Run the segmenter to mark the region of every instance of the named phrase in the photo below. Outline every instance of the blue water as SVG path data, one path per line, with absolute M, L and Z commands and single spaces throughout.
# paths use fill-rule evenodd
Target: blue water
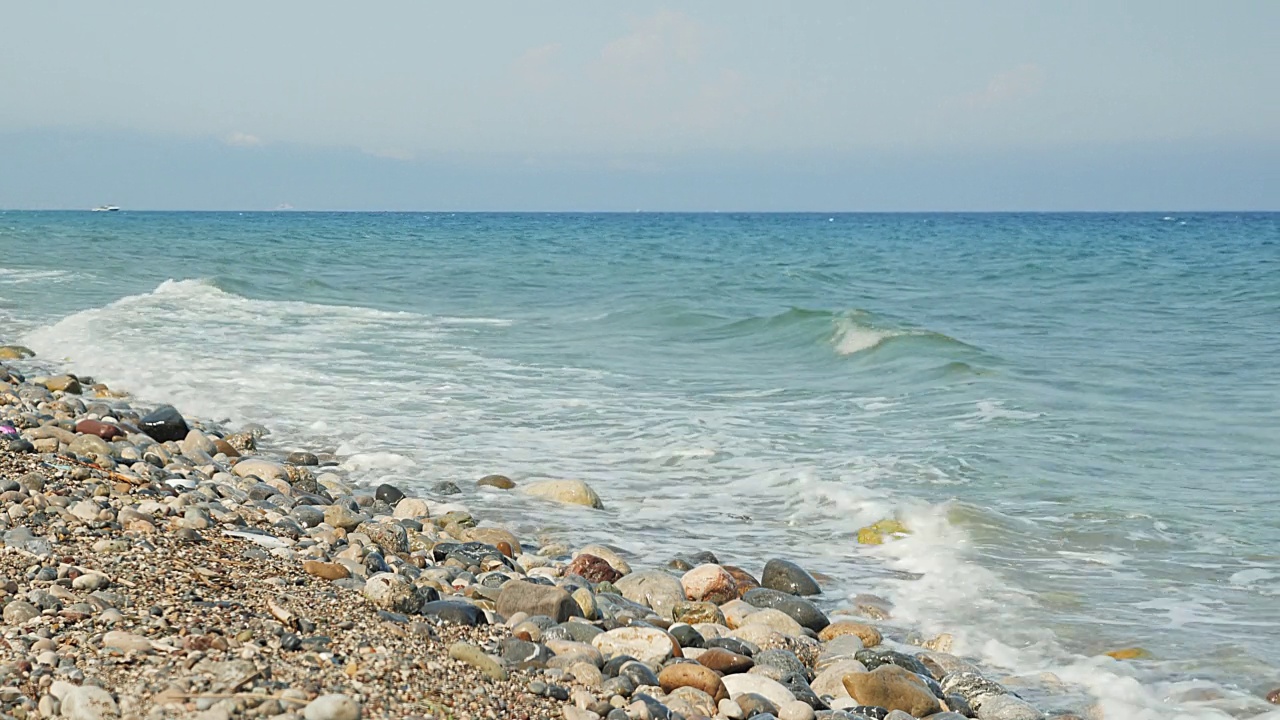
M 758 568 L 767 557 L 786 554 L 833 578 L 828 606 L 861 591 L 890 598 L 900 631 L 950 632 L 958 650 L 979 658 L 1048 707 L 1096 705 L 1108 718 L 1259 717 L 1269 708 L 1258 697 L 1280 679 L 1280 214 L 848 215 L 689 215 L 86 213 L 0 213 L 0 341 L 31 344 L 44 358 L 203 417 L 267 423 L 278 445 L 338 451 L 355 478 L 427 487 L 448 478 L 468 489 L 461 500 L 531 537 L 601 538 L 657 564 L 683 549 L 713 548 L 723 560 Z M 517 496 L 477 495 L 470 481 L 493 471 L 517 478 L 579 477 L 596 487 L 608 506 L 602 514 L 552 507 Z M 880 547 L 856 544 L 857 528 L 895 514 L 914 532 Z M 1117 663 L 1099 653 L 1135 645 L 1151 659 Z

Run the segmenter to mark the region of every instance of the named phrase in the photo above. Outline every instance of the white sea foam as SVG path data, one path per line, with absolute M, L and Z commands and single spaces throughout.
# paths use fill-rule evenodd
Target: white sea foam
M 850 318 L 842 317 L 835 320 L 835 329 L 832 341 L 837 354 L 844 356 L 850 355 L 876 347 L 886 339 L 892 336 L 891 332 L 879 330 L 858 323 Z
M 174 402 L 184 413 L 266 423 L 300 446 L 332 448 L 347 457 L 345 469 L 364 482 L 398 479 L 419 487 L 436 479 L 455 479 L 519 468 L 528 476 L 580 477 L 608 489 L 605 512 L 573 515 L 571 525 L 590 537 L 606 533 L 635 553 L 669 551 L 671 542 L 734 548 L 739 562 L 758 564 L 785 549 L 803 553 L 822 571 L 858 572 L 857 558 L 876 558 L 893 576 L 877 575 L 873 589 L 895 601 L 895 618 L 933 632 L 951 632 L 960 653 L 972 653 L 994 668 L 1023 673 L 1051 672 L 1088 692 L 1109 718 L 1209 720 L 1226 717 L 1220 709 L 1166 701 L 1167 688 L 1132 676 L 1128 667 L 1106 658 L 1086 658 L 1066 652 L 1049 629 L 1030 620 L 1043 615 L 1034 596 L 974 561 L 973 540 L 965 529 L 947 520 L 951 507 L 905 499 L 885 487 L 909 468 L 912 479 L 956 480 L 924 459 L 869 452 L 840 457 L 841 475 L 806 460 L 805 432 L 826 430 L 820 414 L 807 429 L 761 431 L 750 411 L 771 411 L 786 398 L 777 392 L 725 392 L 709 403 L 650 387 L 623 393 L 598 371 L 530 366 L 467 346 L 459 335 L 504 327 L 501 321 L 456 322 L 412 313 L 242 298 L 199 279 L 164 282 L 154 291 L 73 315 L 24 338 L 41 356 L 70 358 L 72 369 L 132 390 L 145 400 Z M 510 493 L 503 503 L 516 530 L 531 534 L 556 521 L 555 510 Z M 903 518 L 913 533 L 878 547 L 858 547 L 851 538 L 857 528 L 893 514 Z M 856 353 L 876 346 L 890 335 L 842 318 L 832 343 L 839 353 Z M 867 397 L 846 406 L 880 413 L 906 401 L 902 398 Z M 1027 418 L 993 400 L 978 406 L 972 417 Z M 1124 560 L 1100 553 L 1064 560 L 1115 567 Z M 655 468 L 666 459 L 665 477 L 656 493 Z M 687 528 L 692 538 L 671 539 L 672 526 Z M 1239 576 L 1241 584 L 1266 580 L 1255 572 Z M 1187 609 L 1152 607 L 1168 615 Z

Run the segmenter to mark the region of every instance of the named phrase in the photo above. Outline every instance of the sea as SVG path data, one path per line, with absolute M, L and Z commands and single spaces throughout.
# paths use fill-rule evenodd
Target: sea
M 768 557 L 787 557 L 828 578 L 823 605 L 833 610 L 869 593 L 893 602 L 890 636 L 951 634 L 955 647 L 1046 710 L 1069 709 L 1118 720 L 1280 717 L 1262 695 L 1280 685 L 1280 214 L 748 214 L 180 213 L 0 212 L 0 342 L 26 344 L 48 362 L 212 421 L 265 424 L 274 448 L 329 451 L 362 483 L 390 482 L 425 493 L 444 480 L 464 490 L 449 497 L 533 540 L 606 540 L 646 565 L 702 549 L 757 572 Z M 489 474 L 586 480 L 604 499 L 603 511 L 559 506 L 474 485 Z M 910 532 L 876 546 L 857 542 L 857 530 L 886 518 L 898 518 Z M 1118 661 L 1104 653 L 1124 649 L 1139 657 Z

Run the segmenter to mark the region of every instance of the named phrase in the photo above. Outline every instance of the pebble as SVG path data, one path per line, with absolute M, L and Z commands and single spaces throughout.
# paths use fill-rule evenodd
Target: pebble
M 684 575 L 657 568 L 634 570 L 621 547 L 596 543 L 575 549 L 554 537 L 538 536 L 538 552 L 528 552 L 514 533 L 482 522 L 465 507 L 412 496 L 390 483 L 364 490 L 327 453 L 270 451 L 265 428 L 248 426 L 231 433 L 217 423 L 191 422 L 167 405 L 148 413 L 113 395 L 82 400 L 33 387 L 5 395 L 20 379 L 0 365 L 0 433 L 38 442 L 43 453 L 70 449 L 110 469 L 113 475 L 59 457 L 19 456 L 0 449 L 0 466 L 23 469 L 0 474 L 6 553 L 0 553 L 3 617 L 32 672 L 58 677 L 53 691 L 26 700 L 25 715 L 71 716 L 81 696 L 116 701 L 111 692 L 81 683 L 107 677 L 120 702 L 102 713 L 133 716 L 153 698 L 157 707 L 193 709 L 203 717 L 332 718 L 418 714 L 463 717 L 742 717 L 767 713 L 784 720 L 813 720 L 827 712 L 820 692 L 842 707 L 854 702 L 844 681 L 848 675 L 899 672 L 907 664 L 951 681 L 955 708 L 968 691 L 982 720 L 1026 720 L 1035 709 L 1003 691 L 941 672 L 964 661 L 930 651 L 917 659 L 878 648 L 874 655 L 860 655 L 883 640 L 876 627 L 839 616 L 833 624 L 808 597 L 822 592 L 813 576 L 791 560 L 771 559 L 760 576 L 720 561 L 712 551 L 681 553 L 670 564 Z M 522 481 L 521 493 L 600 510 L 600 495 L 580 480 Z M 849 612 L 887 612 L 887 602 L 860 595 Z M 508 477 L 481 477 L 478 486 L 509 491 L 517 486 Z M 9 695 L 0 691 L 0 716 L 21 716 Z M 436 495 L 464 492 L 448 480 L 428 483 Z M 410 704 L 427 697 L 447 705 Z
M 512 489 L 517 485 L 509 478 L 503 475 L 496 474 L 492 474 L 483 477 L 477 481 L 477 485 L 482 486 L 492 487 L 505 490 Z
M 788 560 L 775 558 L 768 561 L 765 566 L 760 581 L 760 586 L 793 595 L 806 596 L 817 595 L 821 593 L 821 589 L 813 576 L 796 564 Z
M 307 720 L 359 720 L 361 716 L 361 706 L 350 697 L 344 694 L 329 694 L 319 696 L 306 705 L 303 716 Z
M 799 700 L 786 703 L 779 707 L 778 720 L 815 720 L 816 716 L 815 710 L 808 704 Z
M 628 655 L 647 663 L 661 663 L 672 656 L 674 649 L 670 636 L 659 628 L 633 627 L 620 628 L 599 634 L 592 640 L 592 644 L 607 658 L 619 655 Z
M 731 698 L 740 701 L 739 696 L 743 694 L 755 694 L 765 697 L 776 706 L 783 705 L 796 699 L 787 688 L 780 683 L 762 675 L 747 673 L 724 676 L 722 680 Z
M 896 665 L 885 664 L 869 672 L 846 674 L 842 681 L 850 696 L 862 704 L 879 706 L 891 710 L 900 710 L 918 718 L 942 711 L 938 700 L 923 681 L 918 676 Z
M 469 664 L 475 667 L 488 677 L 496 681 L 505 681 L 509 676 L 499 660 L 485 653 L 481 648 L 469 643 L 459 642 L 450 646 L 448 651 L 449 657 Z
M 604 506 L 598 494 L 586 483 L 580 480 L 546 480 L 530 483 L 524 486 L 524 493 L 565 504 L 579 505 L 602 510 Z

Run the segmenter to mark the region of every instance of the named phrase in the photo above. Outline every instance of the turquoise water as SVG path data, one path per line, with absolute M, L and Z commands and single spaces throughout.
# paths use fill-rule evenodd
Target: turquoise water
M 1280 679 L 1280 214 L 856 215 L 652 215 L 48 213 L 0 213 L 0 342 L 20 341 L 78 371 L 201 416 L 266 423 L 282 446 L 336 449 L 357 478 L 427 487 L 446 478 L 468 488 L 461 501 L 485 506 L 469 482 L 492 471 L 517 477 L 581 477 L 597 488 L 609 508 L 604 514 L 565 510 L 503 495 L 497 515 L 528 536 L 609 537 L 638 556 L 661 563 L 677 550 L 706 548 L 747 567 L 787 554 L 834 578 L 828 604 L 862 591 L 889 597 L 901 626 L 954 634 L 957 648 L 1003 671 L 1034 676 L 1028 693 L 1050 707 L 1097 703 L 1109 718 L 1259 717 L 1269 708 L 1257 697 Z M 913 535 L 876 548 L 854 542 L 857 528 L 896 513 Z M 1121 663 L 1098 654 L 1131 645 L 1147 649 L 1152 659 Z

